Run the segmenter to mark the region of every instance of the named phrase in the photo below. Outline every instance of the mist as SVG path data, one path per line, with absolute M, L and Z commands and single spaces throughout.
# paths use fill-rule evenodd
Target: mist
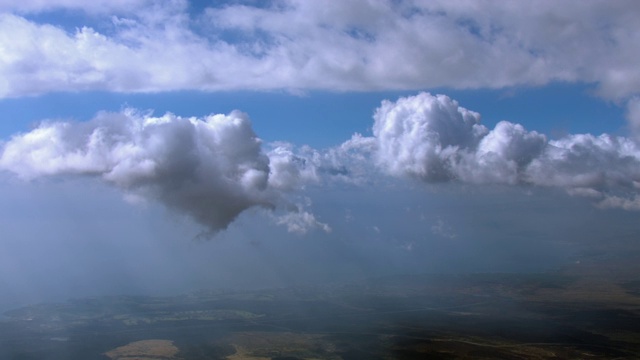
M 37 302 L 63 301 L 68 298 L 119 294 L 173 295 L 204 289 L 251 289 L 347 282 L 397 274 L 442 273 L 531 273 L 562 269 L 580 262 L 582 254 L 611 240 L 635 235 L 638 148 L 633 139 L 608 135 L 575 134 L 552 140 L 519 124 L 503 121 L 490 129 L 481 124 L 481 115 L 465 108 L 447 96 L 421 93 L 394 101 L 386 100 L 373 112 L 373 136 L 356 135 L 336 146 L 322 150 L 286 142 L 263 143 L 253 129 L 249 115 L 241 112 L 186 118 L 170 113 L 159 116 L 127 108 L 118 113 L 99 112 L 91 121 L 43 121 L 28 132 L 16 134 L 2 144 L 0 163 L 2 178 L 0 213 L 4 237 L 0 265 L 0 290 L 4 294 L 2 308 Z
M 304 235 L 290 232 L 273 222 L 271 210 L 255 208 L 245 212 L 230 226 L 210 240 L 199 238 L 203 226 L 186 215 L 180 215 L 156 203 L 131 204 L 115 189 L 92 179 L 38 181 L 27 183 L 5 176 L 2 180 L 1 226 L 5 231 L 0 266 L 0 288 L 4 310 L 28 303 L 63 301 L 69 298 L 121 294 L 174 295 L 202 289 L 255 289 L 344 282 L 394 274 L 425 273 L 540 272 L 573 264 L 590 245 L 634 232 L 634 212 L 596 209 L 584 198 L 569 197 L 563 191 L 529 187 L 505 189 L 490 186 L 473 187 L 457 184 L 420 185 L 402 180 L 365 187 L 335 184 L 330 192 L 320 187 L 310 187 L 304 191 L 305 200 L 317 218 L 331 226 L 331 233 L 315 230 Z

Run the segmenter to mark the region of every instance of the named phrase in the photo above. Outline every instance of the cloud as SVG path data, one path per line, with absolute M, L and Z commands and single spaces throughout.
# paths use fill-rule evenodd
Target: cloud
M 444 95 L 432 96 L 425 92 L 413 97 L 401 98 L 396 102 L 384 101 L 374 114 L 373 132 L 378 145 L 378 162 L 394 175 L 404 174 L 414 176 L 429 181 L 444 181 L 452 179 L 451 162 L 456 161 L 455 156 L 458 152 L 475 147 L 487 130 L 480 124 L 480 115 L 460 107 L 455 101 Z
M 282 175 L 282 168 L 291 168 L 280 155 L 272 155 L 274 167 L 270 169 L 270 158 L 261 151 L 261 142 L 254 133 L 247 115 L 238 111 L 225 115 L 210 115 L 203 118 L 184 118 L 168 113 L 160 118 L 130 110 L 119 113 L 101 113 L 89 122 L 45 122 L 28 133 L 15 135 L 4 144 L 0 158 L 0 168 L 14 173 L 26 180 L 49 176 L 65 176 L 69 175 L 97 177 L 134 196 L 158 201 L 177 212 L 186 214 L 213 233 L 224 228 L 244 210 L 256 206 L 269 208 L 288 203 L 283 198 L 283 189 L 290 189 L 286 182 L 296 183 L 300 173 Z M 297 211 L 284 220 L 293 231 L 300 232 L 305 226 L 322 227 L 326 225 L 315 222 L 311 213 Z
M 453 239 L 457 237 L 456 233 L 455 233 L 451 227 L 440 218 L 438 218 L 436 222 L 431 227 L 431 231 L 433 234 L 443 238 Z
M 634 183 L 640 180 L 640 150 L 637 144 L 630 139 L 603 134 L 597 137 L 589 134 L 581 134 L 577 135 L 571 135 L 558 140 L 550 141 L 541 155 L 533 160 L 527 168 L 529 180 L 536 184 L 570 187 L 591 188 L 597 190 L 622 187 L 634 190 Z
M 45 121 L 29 132 L 15 135 L 2 144 L 0 155 L 0 170 L 10 171 L 26 181 L 47 177 L 81 176 L 98 178 L 122 190 L 127 201 L 134 203 L 150 200 L 157 201 L 178 213 L 185 214 L 206 227 L 208 233 L 213 234 L 226 227 L 244 210 L 257 206 L 277 211 L 270 219 L 294 233 L 303 234 L 314 229 L 330 232 L 332 227 L 317 220 L 308 207 L 295 204 L 289 198 L 309 185 L 330 186 L 337 183 L 361 184 L 370 183 L 373 166 L 369 160 L 375 145 L 371 139 L 357 134 L 340 146 L 322 152 L 307 146 L 298 147 L 286 142 L 274 142 L 264 146 L 253 131 L 248 115 L 236 110 L 228 115 L 216 114 L 200 118 L 185 118 L 170 113 L 157 117 L 130 108 L 118 113 L 101 112 L 93 120 L 82 122 Z
M 331 227 L 328 224 L 318 221 L 313 214 L 303 210 L 297 210 L 299 211 L 294 211 L 275 217 L 276 224 L 282 225 L 286 226 L 288 231 L 294 233 L 302 235 L 307 233 L 309 231 L 316 228 L 328 233 L 332 231 Z
M 610 135 L 573 134 L 551 141 L 543 134 L 528 130 L 519 124 L 506 121 L 498 122 L 492 130 L 482 125 L 480 114 L 460 106 L 458 102 L 445 95 L 434 95 L 423 92 L 414 96 L 402 97 L 395 101 L 384 100 L 374 112 L 373 137 L 356 134 L 339 146 L 323 150 L 281 142 L 270 144 L 271 149 L 267 153 L 271 161 L 270 187 L 285 191 L 301 190 L 310 185 L 330 187 L 336 184 L 347 184 L 360 187 L 389 181 L 383 174 L 430 183 L 455 182 L 480 185 L 487 184 L 552 187 L 565 189 L 569 195 L 592 199 L 600 208 L 640 209 L 637 198 L 640 187 L 640 146 L 632 139 Z
M 541 154 L 546 145 L 547 141 L 545 136 L 534 131 L 529 132 L 523 126 L 505 121 L 500 121 L 493 130 L 488 132 L 479 143 L 475 151 L 464 153 L 460 162 L 455 165 L 457 177 L 464 181 L 476 183 L 502 183 L 515 184 L 528 181 L 524 170 L 531 161 Z
M 550 141 L 543 135 L 533 131 L 527 131 L 523 126 L 505 121 L 499 122 L 492 131 L 480 124 L 480 115 L 462 107 L 455 101 L 444 95 L 421 93 L 415 96 L 400 98 L 396 102 L 384 101 L 374 114 L 373 140 L 377 146 L 375 154 L 379 168 L 392 175 L 409 177 L 428 182 L 456 181 L 481 184 L 516 184 L 566 188 L 572 195 L 584 196 L 598 200 L 601 207 L 618 207 L 626 209 L 638 209 L 637 193 L 640 188 L 640 147 L 631 139 L 604 134 L 599 136 L 587 134 L 577 134 Z
M 285 142 L 275 142 L 267 145 L 270 149 L 267 153 L 271 161 L 271 169 L 270 186 L 285 190 L 301 189 L 308 185 L 327 185 L 336 183 L 362 185 L 374 181 L 370 174 L 376 170 L 370 161 L 377 146 L 373 138 L 356 133 L 351 138 L 338 146 L 323 150 L 315 149 L 309 146 L 298 146 Z
M 116 113 L 101 113 L 88 122 L 45 121 L 31 131 L 15 135 L 3 143 L 0 155 L 0 169 L 11 172 L 26 180 L 48 177 L 80 176 L 98 178 L 123 191 L 127 199 L 157 201 L 178 213 L 187 215 L 213 233 L 225 228 L 242 212 L 254 206 L 277 210 L 272 219 L 290 231 L 302 234 L 313 229 L 331 231 L 329 225 L 319 221 L 305 206 L 296 205 L 288 198 L 310 186 L 367 186 L 390 181 L 383 174 L 410 178 L 427 183 L 448 182 L 555 187 L 566 189 L 569 194 L 591 199 L 601 208 L 639 209 L 640 171 L 640 147 L 632 139 L 604 134 L 599 136 L 579 134 L 551 140 L 518 124 L 503 121 L 490 130 L 480 123 L 480 114 L 466 109 L 447 96 L 421 93 L 394 101 L 384 101 L 374 114 L 373 136 L 368 137 L 357 134 L 339 146 L 323 150 L 281 142 L 268 144 L 265 150 L 253 130 L 248 116 L 241 112 L 186 118 L 169 113 L 159 117 L 129 109 Z
M 631 134 L 636 140 L 640 141 L 640 97 L 635 96 L 627 102 L 627 106 L 626 117 L 628 122 L 629 128 Z
M 260 7 L 232 2 L 200 11 L 186 1 L 148 2 L 80 2 L 72 0 L 1 2 L 0 45 L 4 50 L 0 56 L 0 97 L 14 97 L 61 91 L 102 90 L 124 92 L 150 92 L 190 89 L 210 91 L 237 89 L 263 90 L 282 89 L 293 91 L 316 89 L 339 91 L 353 90 L 414 89 L 437 87 L 466 88 L 500 88 L 512 86 L 537 86 L 556 81 L 595 84 L 598 95 L 609 99 L 624 100 L 640 93 L 640 71 L 636 65 L 640 50 L 639 8 L 634 1 L 562 1 L 520 1 L 516 3 L 453 1 L 375 1 L 323 2 L 292 0 L 272 2 Z M 54 24 L 43 24 L 20 14 L 27 12 L 43 12 L 64 8 L 88 11 L 99 28 L 89 23 L 62 24 L 78 30 L 68 32 Z
M 267 153 L 270 159 L 271 175 L 269 179 L 269 183 L 272 187 L 285 190 L 301 189 L 305 184 L 316 182 L 319 180 L 318 175 L 318 170 L 314 163 L 314 155 L 318 154 L 313 152 L 310 156 L 302 151 L 296 151 L 294 144 L 283 142 L 278 142 L 271 144 L 272 149 Z
M 21 1 L 5 0 L 0 0 L 0 10 L 5 11 L 14 11 L 20 13 L 37 13 L 61 9 L 81 10 L 90 13 L 98 13 L 107 14 L 111 12 L 130 12 L 143 6 L 152 4 L 150 0 L 97 0 L 93 1 L 71 0 L 25 0 Z

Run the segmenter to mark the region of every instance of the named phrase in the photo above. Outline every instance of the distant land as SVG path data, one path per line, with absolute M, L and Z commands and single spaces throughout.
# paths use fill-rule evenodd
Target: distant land
M 576 359 L 640 359 L 640 266 L 634 260 L 637 254 L 625 252 L 615 253 L 592 249 L 573 265 L 556 271 L 530 274 L 491 273 L 398 275 L 347 283 L 245 291 L 204 291 L 172 297 L 121 296 L 74 299 L 64 303 L 33 305 L 5 312 L 7 319 L 0 323 L 0 359 L 101 359 L 105 360 L 160 359 L 439 359 Z

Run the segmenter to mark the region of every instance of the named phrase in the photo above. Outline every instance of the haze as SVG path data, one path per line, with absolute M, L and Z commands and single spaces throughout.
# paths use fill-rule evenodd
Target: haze
M 0 256 L 0 309 L 6 310 L 30 303 L 60 301 L 75 297 L 121 294 L 167 295 L 212 288 L 251 289 L 346 281 L 393 274 L 543 272 L 579 263 L 585 251 L 637 233 L 640 182 L 638 42 L 640 6 L 634 1 L 437 2 L 389 1 L 318 2 L 314 1 L 232 1 L 213 4 L 185 1 L 140 1 L 0 1 L 0 112 L 3 116 L 0 162 L 0 221 L 2 249 Z

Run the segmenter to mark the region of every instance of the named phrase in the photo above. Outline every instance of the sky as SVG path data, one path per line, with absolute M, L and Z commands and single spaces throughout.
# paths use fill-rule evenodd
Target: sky
M 639 4 L 634 1 L 344 1 L 156 1 L 0 0 L 0 229 L 0 277 L 1 309 L 19 304 L 105 294 L 166 294 L 214 287 L 253 288 L 419 272 L 541 271 L 577 262 L 585 248 L 637 232 L 640 180 L 640 45 Z

